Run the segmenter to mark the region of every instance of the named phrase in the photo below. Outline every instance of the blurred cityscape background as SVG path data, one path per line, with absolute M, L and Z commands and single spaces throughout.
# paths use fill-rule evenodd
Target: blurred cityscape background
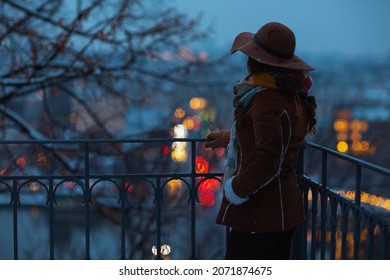
M 156 5 L 156 1 L 67 1 L 63 0 L 43 1 L 30 1 L 4 0 L 0 4 L 0 136 L 4 140 L 167 138 L 204 138 L 210 131 L 229 128 L 233 119 L 232 86 L 246 75 L 245 56 L 238 54 L 231 58 L 228 53 L 230 45 L 213 44 L 211 33 L 200 24 L 201 17 L 190 17 L 165 1 Z M 312 73 L 313 85 L 311 92 L 317 99 L 317 133 L 307 140 L 390 169 L 390 53 L 366 56 L 322 55 L 314 52 L 298 54 L 317 69 Z M 115 174 L 182 171 L 189 169 L 188 148 L 183 142 L 160 144 L 127 144 L 109 143 L 92 146 L 93 172 L 97 174 Z M 17 145 L 0 145 L 0 175 L 82 174 L 84 153 L 79 146 Z M 31 183 L 21 191 L 19 217 L 20 259 L 48 259 L 48 226 L 45 189 L 36 183 Z M 56 259 L 83 259 L 83 208 L 79 190 L 74 182 L 64 182 L 58 192 L 56 215 Z M 152 192 L 135 183 L 126 187 L 131 205 L 128 209 L 128 259 L 153 259 L 154 210 Z M 114 188 L 111 183 L 98 185 L 98 194 L 94 199 L 91 235 L 92 255 L 94 259 L 116 259 L 119 255 L 119 214 L 116 207 L 117 199 L 109 198 Z M 166 189 L 163 215 L 164 225 L 163 237 L 166 258 L 182 259 L 188 257 L 188 218 L 190 209 L 186 199 L 188 192 L 180 181 L 171 180 Z M 224 250 L 224 229 L 215 225 L 214 221 L 221 194 L 219 181 L 206 181 L 199 186 L 198 227 L 197 243 L 199 256 L 205 259 L 221 258 Z M 365 174 L 363 182 L 364 202 L 389 218 L 390 204 L 390 190 L 388 181 Z M 0 259 L 12 259 L 12 210 L 9 206 L 10 194 L 6 186 L 8 182 L 0 181 Z M 206 150 L 200 144 L 196 160 L 197 172 L 222 172 L 226 150 Z M 346 195 L 353 197 L 349 167 L 333 162 L 328 169 L 332 176 L 328 185 Z M 311 164 L 305 167 L 315 176 L 321 176 L 315 162 L 320 162 L 321 155 L 314 155 Z

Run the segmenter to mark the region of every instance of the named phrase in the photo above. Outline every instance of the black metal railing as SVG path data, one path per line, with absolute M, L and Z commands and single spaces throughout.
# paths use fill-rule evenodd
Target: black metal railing
M 1 141 L 2 145 L 20 146 L 25 145 L 40 145 L 51 150 L 56 150 L 56 146 L 63 145 L 77 145 L 79 150 L 84 154 L 83 165 L 80 169 L 82 174 L 50 175 L 4 175 L 0 177 L 0 188 L 3 194 L 8 193 L 10 197 L 9 205 L 12 209 L 13 222 L 13 259 L 19 259 L 18 212 L 23 205 L 20 200 L 21 192 L 33 184 L 45 192 L 46 200 L 44 204 L 48 209 L 49 237 L 49 259 L 55 259 L 55 228 L 54 209 L 60 196 L 59 189 L 66 182 L 71 182 L 78 187 L 84 209 L 85 259 L 90 259 L 90 226 L 92 198 L 96 193 L 96 186 L 103 181 L 112 183 L 117 190 L 117 207 L 120 211 L 120 221 L 121 231 L 120 235 L 121 259 L 126 259 L 126 238 L 127 208 L 129 204 L 128 193 L 133 182 L 142 181 L 152 189 L 152 193 L 155 211 L 155 240 L 156 248 L 161 248 L 162 221 L 161 214 L 162 210 L 163 192 L 169 182 L 173 180 L 180 180 L 187 187 L 189 192 L 188 202 L 191 208 L 190 220 L 191 226 L 190 238 L 191 248 L 191 254 L 189 258 L 193 259 L 197 258 L 196 247 L 196 205 L 198 201 L 198 187 L 205 179 L 214 179 L 220 182 L 221 173 L 198 173 L 195 160 L 198 153 L 197 147 L 205 140 L 197 139 L 135 139 L 131 140 L 61 140 L 39 141 Z M 190 166 L 188 172 L 140 173 L 116 174 L 92 174 L 91 169 L 91 156 L 92 152 L 91 146 L 98 144 L 112 143 L 117 144 L 164 143 L 185 142 L 189 144 L 187 148 Z M 156 250 L 156 259 L 162 258 L 160 250 Z M 8 206 L 3 205 L 3 209 Z
M 299 169 L 299 179 L 304 195 L 306 214 L 306 219 L 299 244 L 302 244 L 300 257 L 304 259 L 390 259 L 390 220 L 389 209 L 381 211 L 378 207 L 361 202 L 363 173 L 371 173 L 366 179 L 367 189 L 372 189 L 373 181 L 380 181 L 383 185 L 383 190 L 389 190 L 390 170 L 307 141 L 300 155 Z M 331 178 L 343 173 L 348 180 L 341 185 L 329 184 Z M 350 184 L 352 189 L 348 192 L 352 194 L 352 198 L 344 196 L 342 190 L 346 188 L 345 184 Z M 308 173 L 311 168 L 313 175 L 316 179 L 312 178 Z M 316 157 L 312 154 L 316 152 L 321 153 Z M 311 157 L 311 162 L 307 163 L 305 160 Z M 317 165 L 313 158 L 317 158 Z M 328 171 L 332 166 L 332 172 Z M 389 204 L 389 197 L 386 198 Z
M 54 214 L 57 207 L 57 202 L 61 197 L 60 187 L 69 181 L 79 190 L 75 193 L 82 201 L 84 237 L 84 259 L 91 259 L 91 208 L 97 196 L 110 197 L 113 206 L 119 215 L 118 222 L 120 226 L 120 258 L 125 259 L 129 257 L 126 234 L 137 229 L 128 229 L 128 210 L 131 203 L 129 196 L 133 183 L 141 181 L 152 191 L 148 193 L 152 198 L 155 226 L 154 237 L 156 248 L 162 248 L 162 235 L 163 219 L 161 215 L 165 207 L 163 194 L 170 181 L 179 180 L 187 187 L 188 193 L 184 198 L 190 206 L 190 252 L 189 259 L 198 259 L 197 245 L 197 221 L 199 197 L 199 186 L 207 179 L 216 180 L 219 184 L 223 174 L 219 172 L 200 172 L 196 162 L 197 155 L 203 150 L 202 145 L 205 139 L 181 139 L 84 140 L 5 141 L 1 141 L 2 146 L 19 147 L 25 145 L 39 145 L 50 151 L 56 151 L 59 146 L 75 146 L 83 155 L 79 173 L 61 175 L 57 174 L 3 174 L 0 178 L 0 197 L 8 196 L 10 203 L 2 203 L 1 208 L 9 210 L 12 215 L 12 235 L 13 259 L 19 259 L 19 227 L 18 216 L 23 204 L 19 199 L 23 190 L 33 185 L 43 191 L 44 200 L 39 202 L 48 211 L 48 221 L 49 259 L 55 259 L 55 244 L 57 223 Z M 298 170 L 300 183 L 304 195 L 307 219 L 302 227 L 297 231 L 292 252 L 294 259 L 327 259 L 348 258 L 349 243 L 348 239 L 351 231 L 353 235 L 353 258 L 372 258 L 389 259 L 389 234 L 390 220 L 362 205 L 360 198 L 362 169 L 369 169 L 387 178 L 390 176 L 389 170 L 371 164 L 339 153 L 313 143 L 307 142 L 302 152 Z M 96 160 L 94 146 L 106 144 L 122 145 L 127 144 L 136 145 L 141 144 L 171 144 L 175 142 L 188 142 L 188 170 L 137 172 L 109 173 L 94 172 Z M 328 156 L 333 156 L 356 165 L 356 200 L 350 200 L 328 186 Z M 322 157 L 322 180 L 319 184 L 305 173 L 305 160 L 308 149 L 321 151 Z M 98 193 L 98 185 L 103 182 L 109 182 L 116 191 L 115 195 Z M 361 232 L 365 232 L 365 249 L 361 249 Z M 155 250 L 155 259 L 163 258 L 161 251 Z M 320 206 L 320 220 L 318 224 L 318 202 Z M 341 244 L 340 254 L 336 247 Z M 349 225 L 352 215 L 352 230 Z M 341 238 L 336 234 L 341 231 Z M 59 162 L 64 163 L 62 158 Z M 53 152 L 54 156 L 59 155 Z

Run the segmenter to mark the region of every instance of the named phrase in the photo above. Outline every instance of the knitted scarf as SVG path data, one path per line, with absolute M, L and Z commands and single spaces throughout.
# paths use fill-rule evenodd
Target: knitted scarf
M 306 97 L 313 83 L 308 71 L 277 70 L 267 70 L 267 72 L 257 72 L 248 76 L 245 80 L 234 87 L 235 98 L 234 99 L 234 107 L 238 108 L 239 107 L 248 105 L 252 97 L 262 88 L 277 90 L 289 93 L 297 93 Z

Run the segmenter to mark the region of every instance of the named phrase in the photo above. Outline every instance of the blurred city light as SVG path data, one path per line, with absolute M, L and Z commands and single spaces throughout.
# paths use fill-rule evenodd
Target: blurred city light
M 368 141 L 363 140 L 363 133 L 367 132 L 369 127 L 369 123 L 364 120 L 352 119 L 352 113 L 348 110 L 344 109 L 336 112 L 337 116 L 333 124 L 333 128 L 337 133 L 336 137 L 338 142 L 337 143 L 336 148 L 339 152 L 344 153 L 350 152 L 356 155 L 363 154 L 371 154 L 375 152 L 375 147 L 371 145 Z
M 207 173 L 209 170 L 209 164 L 206 159 L 202 156 L 197 156 L 195 160 L 196 164 L 196 172 L 199 173 Z
M 335 131 L 340 132 L 340 131 L 344 131 L 348 130 L 348 124 L 347 120 L 341 119 L 337 119 L 334 123 L 334 127 Z
M 163 145 L 160 149 L 160 150 L 163 155 L 167 155 L 169 153 L 169 149 L 168 145 Z
M 195 97 L 194 97 L 190 99 L 190 103 L 189 104 L 191 108 L 192 109 L 197 111 L 198 110 L 203 110 L 207 106 L 207 102 L 205 98 Z
M 337 150 L 342 153 L 343 153 L 347 152 L 349 148 L 347 143 L 345 141 L 342 141 L 338 142 L 337 146 Z
M 183 125 L 189 130 L 190 130 L 194 129 L 195 125 L 194 119 L 190 117 L 188 117 L 183 120 Z
M 170 180 L 167 184 L 167 186 L 168 194 L 171 195 L 171 196 L 176 194 L 179 188 L 180 189 L 182 186 L 182 181 L 180 180 L 176 180 L 177 179 L 173 180 Z
M 185 126 L 181 124 L 178 124 L 174 126 L 174 131 L 173 129 L 174 134 L 174 138 L 186 138 L 187 136 L 187 130 Z
M 185 115 L 186 114 L 184 109 L 180 108 L 177 108 L 175 111 L 175 117 L 180 118 L 178 119 L 182 119 Z
M 361 195 L 360 199 L 362 203 L 366 203 L 371 205 L 374 206 L 382 208 L 388 211 L 390 211 L 390 199 L 386 198 L 376 195 L 365 192 L 362 192 Z M 352 191 L 338 191 L 338 193 L 352 200 L 355 200 L 355 191 L 350 190 Z
M 186 161 L 188 156 L 187 147 L 187 143 L 185 142 L 181 142 L 177 141 L 179 142 L 174 142 L 172 143 L 172 147 L 171 158 L 176 161 L 178 162 L 182 162 Z M 187 131 L 186 127 L 182 124 L 178 124 L 174 126 L 173 133 L 173 137 L 176 138 L 186 138 L 187 136 Z
M 22 157 L 17 158 L 16 162 L 17 166 L 21 168 L 25 167 L 26 163 L 26 159 L 25 156 L 20 156 Z
M 32 182 L 28 184 L 28 189 L 33 192 L 38 192 L 40 189 L 40 184 L 36 182 Z

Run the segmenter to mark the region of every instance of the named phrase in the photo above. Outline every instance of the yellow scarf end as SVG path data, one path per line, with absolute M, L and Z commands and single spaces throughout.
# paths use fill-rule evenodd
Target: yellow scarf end
M 263 72 L 259 72 L 250 76 L 247 81 L 250 85 L 251 84 L 258 86 L 261 86 L 272 89 L 277 89 L 276 82 L 276 81 L 273 76 L 267 73 Z

